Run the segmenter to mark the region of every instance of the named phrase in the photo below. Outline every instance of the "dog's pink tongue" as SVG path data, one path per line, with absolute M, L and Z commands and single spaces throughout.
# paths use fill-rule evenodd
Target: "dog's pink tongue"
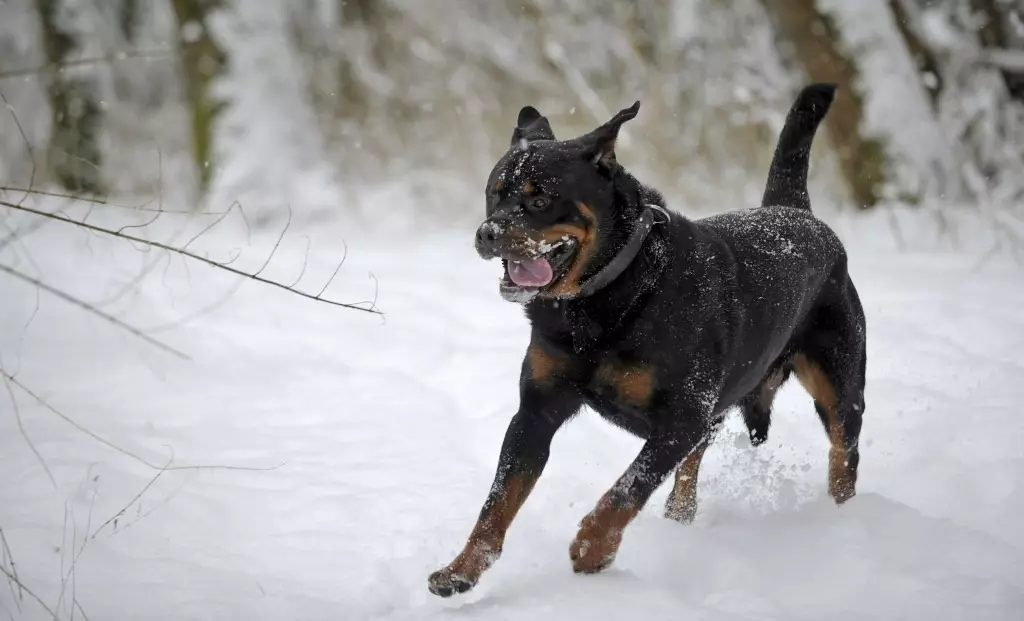
M 536 287 L 544 286 L 550 283 L 553 277 L 553 271 L 549 262 L 543 258 L 538 258 L 519 262 L 510 261 L 509 266 L 509 275 L 512 281 L 519 286 Z

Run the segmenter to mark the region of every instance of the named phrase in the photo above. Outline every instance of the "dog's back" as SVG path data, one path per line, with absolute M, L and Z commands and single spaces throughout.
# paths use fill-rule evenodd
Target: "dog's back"
M 725 398 L 730 402 L 737 397 L 753 443 L 760 444 L 767 438 L 772 400 L 777 389 L 795 371 L 802 384 L 814 396 L 816 409 L 838 455 L 845 456 L 842 464 L 832 459 L 829 491 L 839 500 L 851 494 L 859 456 L 856 444 L 861 424 L 865 362 L 865 320 L 857 292 L 849 276 L 845 249 L 834 232 L 812 214 L 807 186 L 810 147 L 817 128 L 827 112 L 836 91 L 833 85 L 819 84 L 805 88 L 791 109 L 774 155 L 761 207 L 717 215 L 693 223 L 710 239 L 716 253 L 731 260 L 727 279 L 745 316 L 731 337 L 733 359 L 745 360 L 752 369 L 768 369 L 756 383 L 739 369 L 734 375 L 734 394 Z

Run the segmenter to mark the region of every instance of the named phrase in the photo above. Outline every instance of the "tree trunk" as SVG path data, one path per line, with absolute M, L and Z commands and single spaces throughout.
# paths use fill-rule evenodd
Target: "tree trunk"
M 983 48 L 1001 50 L 1020 48 L 1019 39 L 1014 41 L 1007 26 L 1009 22 L 1009 14 L 1012 10 L 1009 3 L 1003 3 L 998 0 L 970 0 L 970 6 L 978 23 L 976 33 Z M 1001 68 L 1000 72 L 1012 97 L 1019 100 L 1024 101 L 1024 73 Z M 1024 11 L 1018 11 L 1018 15 L 1024 19 Z
M 341 29 L 348 29 L 357 26 L 365 29 L 371 41 L 368 51 L 377 67 L 382 67 L 384 62 L 384 37 L 386 28 L 384 16 L 377 0 L 339 0 L 339 16 Z M 344 118 L 365 120 L 370 113 L 372 95 L 366 85 L 361 81 L 353 61 L 347 57 L 342 57 L 339 66 L 339 78 L 340 96 L 338 100 L 340 116 Z
M 83 78 L 71 78 L 63 75 L 62 66 L 77 46 L 74 36 L 61 21 L 62 0 L 35 0 L 47 63 L 45 79 L 52 117 L 51 133 L 46 160 L 50 172 L 67 191 L 98 195 L 104 192 L 101 174 L 102 155 L 99 146 L 98 135 L 101 127 L 102 111 L 93 85 Z
M 137 24 L 139 16 L 139 0 L 120 0 L 120 4 L 118 8 L 118 23 L 119 29 L 126 42 L 133 44 L 136 42 L 136 36 Z
M 812 82 L 836 82 L 842 89 L 825 121 L 837 153 L 842 173 L 849 186 L 852 198 L 860 209 L 869 209 L 879 202 L 886 177 L 887 160 L 883 144 L 879 140 L 865 135 L 862 125 L 864 110 L 862 97 L 858 90 L 859 71 L 852 57 L 840 49 L 841 36 L 831 17 L 818 9 L 815 0 L 763 0 L 783 40 L 791 45 L 796 58 Z
M 203 193 L 208 189 L 214 173 L 213 136 L 216 118 L 226 103 L 213 96 L 212 87 L 215 79 L 223 73 L 227 64 L 227 57 L 214 39 L 210 30 L 209 19 L 211 13 L 222 6 L 222 0 L 173 0 L 173 6 L 178 25 L 177 36 L 188 107 L 191 117 L 191 134 L 194 160 L 197 168 L 200 189 Z
M 889 0 L 889 5 L 894 16 L 897 27 L 916 65 L 933 111 L 937 110 L 943 86 L 943 80 L 938 60 L 932 51 L 925 43 L 919 33 L 916 13 L 911 11 L 913 0 Z

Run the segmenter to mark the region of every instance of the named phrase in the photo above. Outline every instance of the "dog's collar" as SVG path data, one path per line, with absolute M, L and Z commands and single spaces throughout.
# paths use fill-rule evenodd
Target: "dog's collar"
M 668 211 L 659 205 L 647 203 L 627 242 L 616 256 L 601 270 L 582 285 L 576 297 L 588 297 L 596 293 L 608 285 L 623 273 L 639 254 L 647 237 L 654 225 L 670 221 L 670 215 Z M 658 220 L 655 215 L 656 212 L 664 216 L 664 220 Z

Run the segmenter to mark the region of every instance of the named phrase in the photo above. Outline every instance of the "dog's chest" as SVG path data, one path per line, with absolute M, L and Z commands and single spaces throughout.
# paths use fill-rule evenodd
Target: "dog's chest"
M 611 357 L 596 363 L 584 388 L 588 404 L 604 418 L 630 432 L 645 438 L 649 433 L 651 426 L 651 419 L 647 414 L 654 400 L 657 384 L 656 370 L 652 365 L 627 361 L 620 358 Z

